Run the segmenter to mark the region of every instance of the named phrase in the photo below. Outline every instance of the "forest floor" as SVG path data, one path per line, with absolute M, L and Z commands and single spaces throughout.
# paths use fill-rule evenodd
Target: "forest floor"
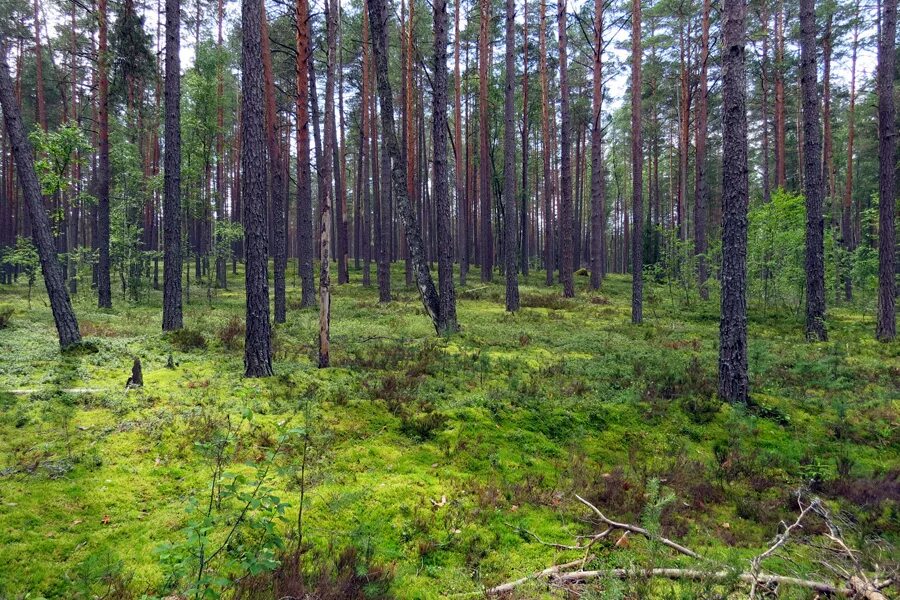
M 0 287 L 0 302 L 16 309 L 0 337 L 0 598 L 99 597 L 106 593 L 164 595 L 167 577 L 189 568 L 192 539 L 184 527 L 211 503 L 213 515 L 244 502 L 240 491 L 221 482 L 210 503 L 216 465 L 252 477 L 271 458 L 263 489 L 270 495 L 258 511 L 287 509 L 276 525 L 288 549 L 295 546 L 301 480 L 304 488 L 303 555 L 312 586 L 360 585 L 373 595 L 413 598 L 468 594 L 582 556 L 537 541 L 571 544 L 577 535 L 599 531 L 573 494 L 583 495 L 613 519 L 645 524 L 712 557 L 740 565 L 766 547 L 782 521 L 797 513 L 794 491 L 805 485 L 852 521 L 855 539 L 900 540 L 900 345 L 874 342 L 872 318 L 853 308 L 831 308 L 828 343 L 804 343 L 800 316 L 785 309 L 770 316 L 753 307 L 749 321 L 749 358 L 753 403 L 748 407 L 728 406 L 715 399 L 719 302 L 675 303 L 663 287 L 650 286 L 643 326 L 630 324 L 630 278 L 609 276 L 597 294 L 587 289 L 588 277 L 577 277 L 577 299 L 565 300 L 535 272 L 521 283 L 523 309 L 513 316 L 504 312 L 502 277 L 485 286 L 473 269 L 468 288 L 458 289 L 460 334 L 437 339 L 413 289 L 404 287 L 401 267 L 394 267 L 395 302 L 379 305 L 376 288 L 362 288 L 360 272 L 351 270 L 351 284 L 333 288 L 332 369 L 316 369 L 317 309 L 299 309 L 299 285 L 289 276 L 288 323 L 275 327 L 275 378 L 243 379 L 243 277 L 231 275 L 228 291 L 194 286 L 185 310 L 186 335 L 161 334 L 160 293 L 148 290 L 141 304 L 115 296 L 115 309 L 99 311 L 89 289 L 74 298 L 81 328 L 98 352 L 61 355 L 42 288 L 28 306 L 26 283 Z M 692 562 L 637 537 L 616 546 L 615 538 L 595 546 L 593 567 L 688 566 Z M 204 533 L 210 548 L 223 539 L 235 519 L 212 516 Z M 690 584 L 656 583 L 652 596 L 698 598 Z M 135 356 L 143 362 L 144 388 L 124 389 Z M 774 558 L 770 569 L 792 574 L 806 562 Z M 275 537 L 256 530 L 238 534 L 232 546 Z M 246 598 L 266 583 L 259 577 L 243 581 Z M 521 597 L 555 593 L 537 584 L 527 584 Z M 616 597 L 614 582 L 604 582 L 605 597 Z M 226 450 L 215 443 L 233 432 Z

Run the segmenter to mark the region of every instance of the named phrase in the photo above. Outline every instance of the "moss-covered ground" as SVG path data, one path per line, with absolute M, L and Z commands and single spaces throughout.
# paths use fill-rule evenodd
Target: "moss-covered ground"
M 317 310 L 300 308 L 298 283 L 290 280 L 288 323 L 275 327 L 275 378 L 243 379 L 243 277 L 231 276 L 229 291 L 194 287 L 183 320 L 203 340 L 161 334 L 160 292 L 148 291 L 140 304 L 116 296 L 114 310 L 98 311 L 89 289 L 74 298 L 81 328 L 98 351 L 60 355 L 48 306 L 40 292 L 29 309 L 25 283 L 0 287 L 0 302 L 16 309 L 0 340 L 0 597 L 99 597 L 119 585 L 135 596 L 165 594 L 164 570 L 156 548 L 181 538 L 190 499 L 207 497 L 215 463 L 200 443 L 214 430 L 252 410 L 252 424 L 240 424 L 241 461 L 261 457 L 281 430 L 301 426 L 308 434 L 304 539 L 320 561 L 352 545 L 368 566 L 389 572 L 388 594 L 404 599 L 470 593 L 580 556 L 536 541 L 568 542 L 595 529 L 573 494 L 584 495 L 612 517 L 635 522 L 655 518 L 644 509 L 656 484 L 675 497 L 657 518 L 664 533 L 704 553 L 737 563 L 757 553 L 796 509 L 791 492 L 805 485 L 852 521 L 856 535 L 897 541 L 900 458 L 900 345 L 874 342 L 872 318 L 855 308 L 830 308 L 828 343 L 805 343 L 797 313 L 751 309 L 749 351 L 753 405 L 727 406 L 716 400 L 718 300 L 673 305 L 663 289 L 650 290 L 643 326 L 630 324 L 630 279 L 609 275 L 598 294 L 587 290 L 587 277 L 577 277 L 577 299 L 567 301 L 536 272 L 521 283 L 523 309 L 513 316 L 504 312 L 502 280 L 481 285 L 476 268 L 467 287 L 458 290 L 460 334 L 437 339 L 417 297 L 398 268 L 394 274 L 395 302 L 381 306 L 374 288 L 363 288 L 356 270 L 349 285 L 335 286 L 332 320 L 332 369 L 316 369 Z M 282 452 L 268 477 L 282 501 L 292 504 L 278 530 L 292 544 L 299 500 L 299 452 Z M 595 565 L 689 564 L 636 538 L 627 545 L 597 544 Z M 137 391 L 124 389 L 135 356 L 142 361 L 145 386 Z M 653 589 L 668 597 L 695 597 L 687 586 L 664 582 Z M 523 598 L 555 593 L 534 585 L 522 588 Z

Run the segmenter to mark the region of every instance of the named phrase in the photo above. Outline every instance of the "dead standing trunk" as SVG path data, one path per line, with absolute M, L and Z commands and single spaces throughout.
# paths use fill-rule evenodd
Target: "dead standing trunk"
M 324 368 L 330 366 L 330 333 L 331 301 L 330 248 L 332 203 L 333 195 L 334 147 L 336 140 L 334 113 L 334 73 L 335 69 L 337 24 L 337 11 L 334 0 L 326 0 L 325 8 L 327 47 L 324 126 L 323 172 L 324 190 L 321 195 L 320 220 L 320 288 L 318 366 Z
M 80 342 L 81 338 L 78 325 L 65 284 L 62 269 L 57 259 L 48 216 L 44 206 L 41 190 L 34 167 L 33 151 L 26 136 L 8 67 L 6 61 L 6 48 L 0 45 L 0 103 L 22 191 L 30 217 L 33 238 L 36 244 L 46 288 L 59 338 L 60 346 L 64 350 Z

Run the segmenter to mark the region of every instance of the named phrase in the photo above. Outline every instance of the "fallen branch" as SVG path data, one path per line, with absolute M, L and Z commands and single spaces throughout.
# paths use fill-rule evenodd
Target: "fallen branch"
M 620 529 L 645 536 L 649 539 L 655 539 L 664 545 L 692 558 L 703 560 L 709 560 L 694 551 L 665 537 L 655 536 L 645 529 L 637 526 L 625 523 L 620 523 L 607 518 L 598 508 L 588 501 L 576 494 L 575 497 L 581 502 L 590 508 L 604 524 L 614 529 Z
M 732 571 L 724 570 L 711 572 L 693 569 L 667 568 L 655 568 L 651 569 L 612 569 L 588 571 L 577 571 L 558 574 L 552 580 L 558 583 L 578 583 L 593 579 L 604 578 L 611 578 L 624 579 L 635 576 L 674 579 L 684 579 L 698 581 L 726 581 L 735 579 L 751 584 L 755 581 L 766 584 L 774 584 L 805 588 L 823 593 L 845 596 L 852 596 L 855 592 L 848 588 L 842 588 L 823 582 L 769 574 L 760 574 L 756 576 L 750 573 L 736 573 Z
M 567 563 L 553 566 L 536 573 L 530 576 L 496 586 L 485 591 L 486 595 L 499 595 L 511 591 L 515 588 L 531 580 L 547 579 L 567 569 L 582 565 L 588 561 L 581 559 Z

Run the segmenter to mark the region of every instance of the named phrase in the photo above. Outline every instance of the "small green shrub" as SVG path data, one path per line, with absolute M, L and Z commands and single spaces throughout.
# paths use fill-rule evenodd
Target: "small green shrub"
M 173 332 L 169 334 L 169 340 L 174 347 L 182 351 L 188 351 L 196 349 L 202 349 L 206 347 L 207 343 L 205 336 L 199 331 L 185 328 Z
M 9 326 L 12 316 L 14 312 L 14 307 L 10 305 L 4 304 L 0 306 L 0 329 L 4 329 Z
M 231 350 L 236 350 L 241 347 L 241 343 L 245 333 L 245 326 L 243 321 L 237 316 L 233 316 L 229 321 L 217 334 L 219 340 L 226 349 Z

